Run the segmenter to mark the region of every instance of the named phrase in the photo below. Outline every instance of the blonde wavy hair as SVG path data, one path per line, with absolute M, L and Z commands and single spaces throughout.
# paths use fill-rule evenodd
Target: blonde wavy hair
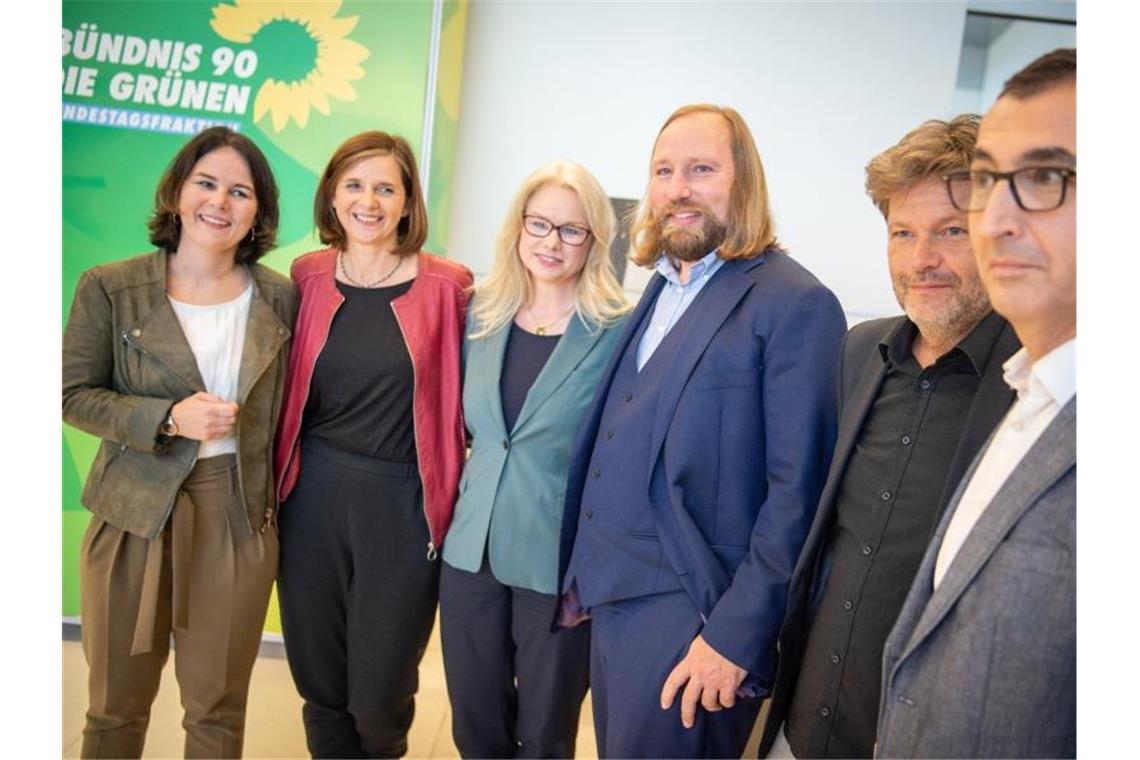
M 730 107 L 703 103 L 683 106 L 672 113 L 661 127 L 655 140 L 651 160 L 661 134 L 672 122 L 689 115 L 699 113 L 721 114 L 729 126 L 734 167 L 734 179 L 724 240 L 719 247 L 719 257 L 726 260 L 754 258 L 767 249 L 780 247 L 775 235 L 763 165 L 749 128 L 741 115 Z M 653 266 L 662 254 L 657 228 L 657 220 L 651 211 L 648 188 L 633 216 L 630 233 L 629 259 L 640 266 Z
M 929 177 L 939 177 L 943 174 L 969 169 L 972 160 L 981 117 L 967 112 L 947 121 L 934 119 L 926 121 L 906 134 L 899 142 L 872 158 L 865 168 L 865 186 L 867 193 L 886 220 L 888 218 L 890 198 Z
M 540 167 L 523 182 L 510 204 L 497 238 L 492 269 L 487 278 L 475 287 L 470 311 L 473 321 L 471 340 L 484 338 L 507 326 L 532 295 L 533 286 L 530 274 L 519 258 L 518 244 L 523 225 L 523 215 L 530 198 L 539 188 L 549 185 L 564 187 L 575 192 L 584 210 L 592 235 L 586 262 L 577 282 L 577 315 L 590 327 L 602 327 L 610 324 L 632 308 L 615 276 L 609 252 L 615 233 L 616 221 L 610 200 L 596 178 L 582 165 L 567 161 L 555 161 Z

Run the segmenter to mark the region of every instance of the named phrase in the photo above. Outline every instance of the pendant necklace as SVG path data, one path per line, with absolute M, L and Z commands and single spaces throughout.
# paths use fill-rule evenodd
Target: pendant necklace
M 548 330 L 563 319 L 570 315 L 576 309 L 577 304 L 571 304 L 570 308 L 565 311 L 554 319 L 544 324 L 540 324 L 529 305 L 526 306 L 526 311 L 534 324 L 534 331 L 537 336 L 545 336 Z
M 347 268 L 344 262 L 344 251 L 338 252 L 338 262 L 341 274 L 350 284 L 361 288 L 372 289 L 380 285 L 394 275 L 401 265 L 403 260 L 402 256 L 398 257 L 397 262 L 388 273 L 376 280 L 370 283 L 364 284 L 357 281 L 348 273 Z

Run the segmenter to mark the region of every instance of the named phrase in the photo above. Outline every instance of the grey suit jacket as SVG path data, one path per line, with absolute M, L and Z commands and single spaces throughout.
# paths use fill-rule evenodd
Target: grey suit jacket
M 949 521 L 978 463 L 976 458 L 943 517 L 884 650 L 883 690 L 878 727 L 878 757 L 1074 757 L 1076 752 L 1076 513 L 1076 400 L 1075 396 L 1042 434 L 978 520 L 936 591 L 932 591 L 934 565 Z

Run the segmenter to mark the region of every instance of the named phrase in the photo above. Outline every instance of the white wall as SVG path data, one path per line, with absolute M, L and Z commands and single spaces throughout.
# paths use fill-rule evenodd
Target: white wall
M 993 40 L 987 52 L 982 95 L 983 102 L 988 105 L 994 101 L 1008 78 L 1042 54 L 1061 47 L 1076 47 L 1076 30 L 1074 26 L 1060 24 L 1031 22 L 1015 22 Z
M 639 198 L 644 190 L 652 141 L 664 118 L 681 104 L 705 101 L 735 106 L 750 124 L 766 167 L 779 237 L 792 254 L 838 294 L 851 320 L 898 312 L 885 268 L 885 225 L 863 190 L 864 163 L 926 118 L 950 116 L 965 15 L 965 1 L 933 3 L 671 3 L 475 2 L 470 6 L 448 253 L 482 275 L 488 271 L 494 236 L 516 186 L 536 166 L 558 157 L 580 161 L 595 173 L 611 196 Z

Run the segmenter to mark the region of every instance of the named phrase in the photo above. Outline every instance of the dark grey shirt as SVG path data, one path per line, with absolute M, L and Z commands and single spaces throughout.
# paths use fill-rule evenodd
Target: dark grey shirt
M 989 356 L 1001 330 L 1001 319 L 991 313 L 961 342 L 926 369 L 921 369 L 910 350 L 918 329 L 906 319 L 879 348 L 887 371 L 851 454 L 837 494 L 836 516 L 824 551 L 822 589 L 786 722 L 788 742 L 797 757 L 872 757 L 880 691 L 882 651 L 940 515 L 940 501 L 964 424 Z

